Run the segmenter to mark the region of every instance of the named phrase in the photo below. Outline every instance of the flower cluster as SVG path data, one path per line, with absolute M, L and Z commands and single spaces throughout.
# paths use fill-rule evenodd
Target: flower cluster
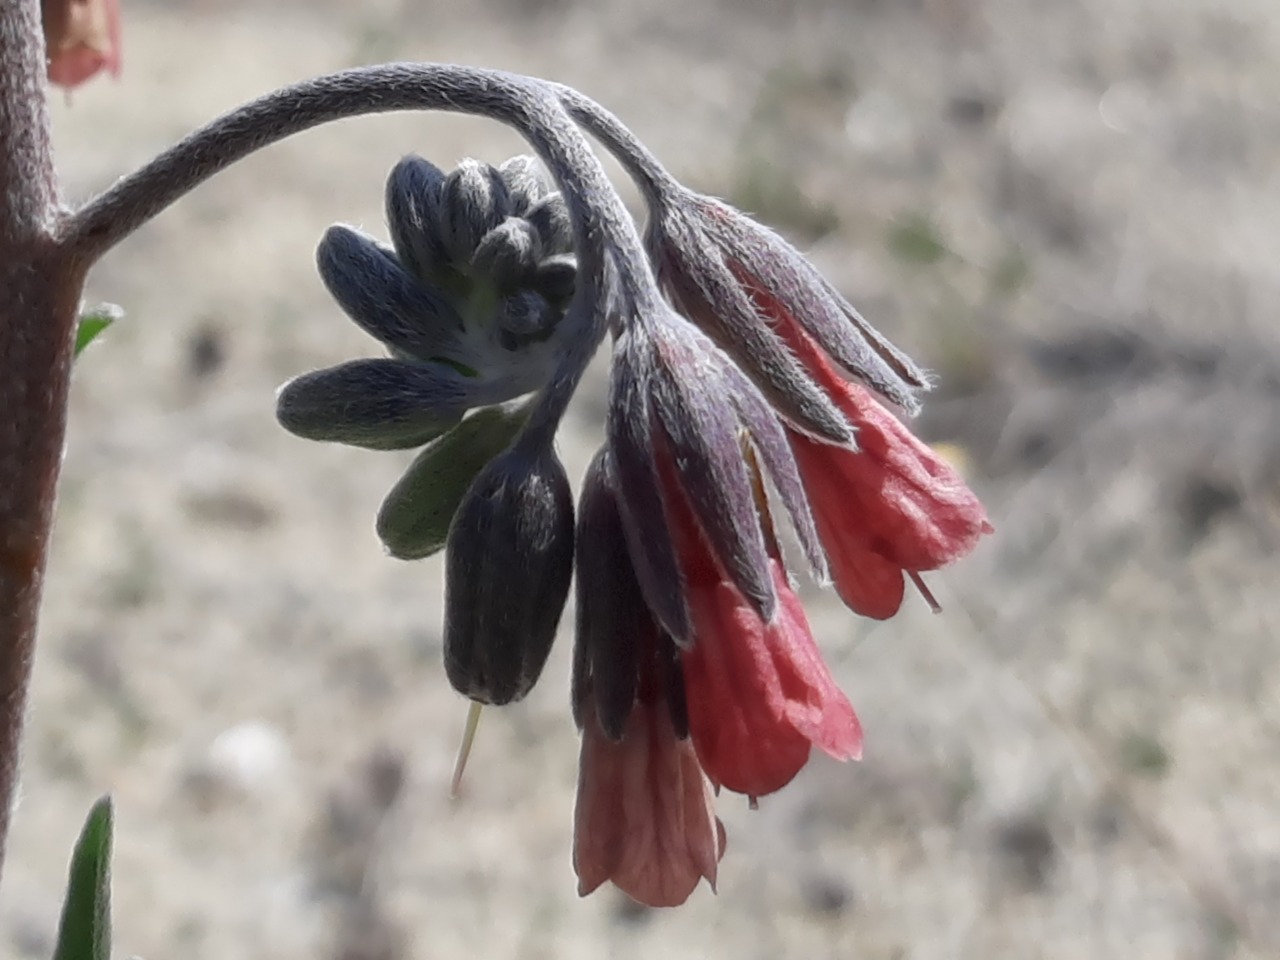
M 991 529 L 982 506 L 950 466 L 912 435 L 886 403 L 913 412 L 927 383 L 924 374 L 875 330 L 782 238 L 725 204 L 666 181 L 647 192 L 650 216 L 642 254 L 599 258 L 608 324 L 614 333 L 606 439 L 584 478 L 576 514 L 567 478 L 544 432 L 531 429 L 524 394 L 541 389 L 572 348 L 575 276 L 568 214 L 558 194 L 541 192 L 531 162 L 518 158 L 497 170 L 469 162 L 447 177 L 420 159 L 398 165 L 387 189 L 392 248 L 344 228 L 333 228 L 320 246 L 320 273 L 346 312 L 390 348 L 392 359 L 362 360 L 298 378 L 280 392 L 279 419 L 298 435 L 384 448 L 429 444 L 382 507 L 377 530 L 396 556 L 421 557 L 447 544 L 445 660 L 453 686 L 477 702 L 508 703 L 526 694 L 542 669 L 576 570 L 576 630 L 571 705 L 582 736 L 573 861 L 583 895 L 609 881 L 646 905 L 681 904 L 704 878 L 713 886 L 726 840 L 713 803 L 721 788 L 755 799 L 782 789 L 804 767 L 814 747 L 841 761 L 861 756 L 862 733 L 857 714 L 825 665 L 794 586 L 800 574 L 831 582 L 850 610 L 881 620 L 898 612 L 909 579 L 933 602 L 919 575 L 962 557 Z M 792 569 L 779 546 L 781 520 L 794 535 L 804 570 Z
M 576 271 L 566 206 L 559 193 L 550 191 L 533 158 L 517 156 L 498 168 L 469 159 L 447 174 L 420 157 L 408 156 L 388 177 L 385 207 L 392 242 L 389 246 L 346 226 L 331 226 L 317 248 L 317 267 L 327 288 L 351 319 L 383 344 L 391 356 L 355 360 L 300 376 L 282 386 L 277 396 L 277 419 L 296 436 L 383 450 L 423 448 L 381 505 L 376 530 L 390 554 L 401 559 L 425 558 L 448 546 L 449 598 L 446 662 L 453 685 L 474 699 L 505 704 L 526 694 L 545 664 L 569 587 L 572 563 L 572 500 L 565 472 L 551 452 L 518 444 L 505 454 L 527 419 L 528 403 L 520 399 L 544 386 L 564 348 L 563 318 L 575 287 Z M 514 561 L 533 573 L 512 591 L 500 568 Z
M 708 810 L 712 788 L 758 797 L 780 790 L 797 775 L 815 746 L 838 761 L 859 758 L 863 741 L 857 714 L 826 668 L 778 548 L 773 503 L 788 517 L 812 573 L 833 578 L 840 596 L 853 611 L 882 620 L 897 612 L 909 577 L 933 603 L 918 576 L 966 554 L 991 527 L 979 502 L 950 467 L 908 431 L 876 394 L 913 406 L 924 375 L 872 330 L 786 241 L 718 202 L 683 191 L 666 197 L 653 212 L 647 243 L 671 304 L 637 319 L 615 341 L 607 444 L 585 481 L 578 539 L 578 609 L 575 704 L 583 731 L 575 860 L 583 893 L 607 879 L 650 905 L 682 903 L 702 877 L 713 883 L 724 838 Z

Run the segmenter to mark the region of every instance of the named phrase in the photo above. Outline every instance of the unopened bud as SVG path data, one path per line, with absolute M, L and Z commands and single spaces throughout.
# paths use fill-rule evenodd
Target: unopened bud
M 419 156 L 411 155 L 405 157 L 394 167 L 387 180 L 385 196 L 385 213 L 392 241 L 399 257 L 408 269 L 424 282 L 438 282 L 439 275 L 448 265 L 448 257 L 441 232 L 441 198 L 445 175 L 438 167 Z
M 499 290 L 510 291 L 525 283 L 536 270 L 541 253 L 541 239 L 532 225 L 525 219 L 509 217 L 485 235 L 477 246 L 471 260 L 472 274 L 486 279 Z
M 531 286 L 551 303 L 561 307 L 566 306 L 571 299 L 575 288 L 577 271 L 575 259 L 570 255 L 559 255 L 546 258 L 540 263 L 531 281 Z
M 469 698 L 491 704 L 506 704 L 523 698 L 536 682 L 547 660 L 567 596 L 573 569 L 574 513 L 570 485 L 562 465 L 550 449 L 530 451 L 518 447 L 494 459 L 477 477 L 453 520 L 446 553 L 446 602 L 444 639 L 446 672 L 454 688 Z
M 338 442 L 374 449 L 404 449 L 419 446 L 455 427 L 469 407 L 470 380 L 450 367 L 439 364 L 413 363 L 390 359 L 364 359 L 299 376 L 281 387 L 277 396 L 277 419 L 285 429 L 305 439 Z
M 445 247 L 453 263 L 462 264 L 470 262 L 480 240 L 508 216 L 510 208 L 507 186 L 495 168 L 479 161 L 466 159 L 447 176 L 442 187 L 441 210 L 441 226 Z
M 343 309 L 360 327 L 400 355 L 426 360 L 452 353 L 463 322 L 454 305 L 438 287 L 418 281 L 408 273 L 393 253 L 371 237 L 346 226 L 334 225 L 327 230 L 317 249 L 317 267 L 328 290 Z
M 548 254 L 573 252 L 573 232 L 567 206 L 559 192 L 543 198 L 526 213 L 525 217 L 533 226 L 541 238 L 544 252 Z
M 517 155 L 503 162 L 498 170 L 508 188 L 510 199 L 510 211 L 513 216 L 523 217 L 533 205 L 543 198 L 549 191 L 546 180 L 536 159 L 528 155 Z
M 586 698 L 592 697 L 599 726 L 612 740 L 621 740 L 638 694 L 641 656 L 656 643 L 658 628 L 645 603 L 630 557 L 616 497 L 610 485 L 607 450 L 600 450 L 584 477 L 578 515 L 575 649 L 572 697 L 575 720 L 581 728 L 587 715 Z
M 517 351 L 530 343 L 544 340 L 550 335 L 561 316 L 540 294 L 525 289 L 505 299 L 498 314 L 499 342 L 508 350 Z

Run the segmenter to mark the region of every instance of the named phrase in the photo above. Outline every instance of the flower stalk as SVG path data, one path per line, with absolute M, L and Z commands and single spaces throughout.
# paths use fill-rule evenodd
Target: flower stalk
M 0 866 L 2 861 L 18 784 L 21 737 L 36 639 L 37 619 L 65 429 L 74 322 L 83 273 L 65 257 L 56 239 L 59 207 L 45 95 L 45 58 L 38 0 L 0 0 Z

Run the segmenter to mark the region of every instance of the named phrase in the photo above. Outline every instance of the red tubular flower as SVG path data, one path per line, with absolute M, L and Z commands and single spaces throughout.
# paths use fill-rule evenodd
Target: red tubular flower
M 857 450 L 823 444 L 793 429 L 788 431 L 838 593 L 849 608 L 869 618 L 886 619 L 898 612 L 904 596 L 904 574 L 913 578 L 932 605 L 933 601 L 917 574 L 938 568 L 965 556 L 992 527 L 979 500 L 952 467 L 912 433 L 864 387 L 842 377 L 828 357 L 779 304 L 757 291 L 754 300 L 857 430 Z
M 806 763 L 813 745 L 840 761 L 861 757 L 862 731 L 854 709 L 833 679 L 818 650 L 799 599 L 792 590 L 772 545 L 769 566 L 779 603 L 775 616 L 767 622 L 728 578 L 710 549 L 684 494 L 672 459 L 659 449 L 658 468 L 692 622 L 692 643 L 681 652 L 692 739 L 704 769 L 715 784 L 754 798 L 777 791 L 791 781 Z
M 104 69 L 114 76 L 119 74 L 121 62 L 121 30 L 118 0 L 45 0 L 42 7 L 48 64 L 48 77 L 51 82 L 69 88 L 81 85 Z
M 688 529 L 698 529 L 717 567 L 766 622 L 776 619 L 777 599 L 762 516 L 746 452 L 773 483 L 779 502 L 791 520 L 808 563 L 822 580 L 828 575 L 825 559 L 785 429 L 759 390 L 711 341 L 686 321 L 668 310 L 654 312 L 615 339 L 608 421 L 609 452 L 627 544 L 646 603 L 662 627 L 682 647 L 692 643 L 685 577 L 679 567 L 669 503 L 677 493 L 688 501 Z M 665 482 L 657 474 L 659 460 L 681 466 Z
M 754 797 L 772 793 L 789 783 L 806 763 L 813 745 L 840 761 L 861 758 L 862 731 L 853 707 L 836 684 L 819 653 L 799 599 L 793 594 L 777 561 L 771 561 L 781 606 L 774 623 L 764 624 L 733 587 L 725 581 L 691 590 L 690 601 L 694 623 L 694 645 L 682 655 L 693 741 L 708 776 L 725 788 Z
M 969 553 L 983 534 L 994 532 L 981 503 L 949 465 L 908 430 L 862 386 L 842 382 L 839 404 L 859 430 L 859 450 L 853 451 L 819 443 L 792 431 L 793 449 L 803 477 L 837 591 L 848 607 L 869 618 L 888 619 L 899 610 L 904 595 L 904 572 L 919 584 L 917 573 L 941 567 Z

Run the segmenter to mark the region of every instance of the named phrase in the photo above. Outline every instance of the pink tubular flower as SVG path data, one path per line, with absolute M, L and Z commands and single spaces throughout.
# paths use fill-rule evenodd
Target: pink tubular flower
M 714 797 L 690 740 L 677 737 L 668 708 L 662 700 L 641 698 L 632 710 L 620 742 L 609 739 L 596 721 L 595 706 L 588 701 L 585 713 L 574 834 L 574 867 L 579 879 L 579 894 L 585 896 L 609 880 L 638 902 L 651 906 L 676 906 L 685 902 L 703 877 L 715 889 L 718 862 L 724 851 L 724 832 L 713 812 Z
M 51 82 L 67 88 L 75 88 L 105 69 L 114 76 L 119 74 L 121 62 L 121 32 L 118 0 L 46 0 L 42 5 L 48 64 L 48 77 Z
M 920 585 L 918 572 L 937 569 L 971 552 L 982 534 L 994 532 L 979 501 L 950 466 L 909 431 L 864 388 L 857 384 L 841 383 L 840 406 L 858 428 L 859 450 L 853 451 L 819 443 L 792 431 L 792 445 L 809 495 L 820 536 L 826 549 L 833 579 L 841 599 L 857 613 L 876 619 L 889 619 L 899 610 L 904 594 L 904 572 Z
M 710 551 L 682 491 L 671 459 L 659 456 L 659 470 L 692 620 L 692 643 L 681 653 L 692 738 L 703 767 L 714 783 L 753 798 L 775 792 L 791 781 L 806 763 L 813 745 L 840 761 L 861 758 L 862 731 L 853 707 L 834 681 L 819 652 L 803 610 L 775 554 L 768 561 L 779 604 L 775 616 L 767 622 L 730 581 Z

